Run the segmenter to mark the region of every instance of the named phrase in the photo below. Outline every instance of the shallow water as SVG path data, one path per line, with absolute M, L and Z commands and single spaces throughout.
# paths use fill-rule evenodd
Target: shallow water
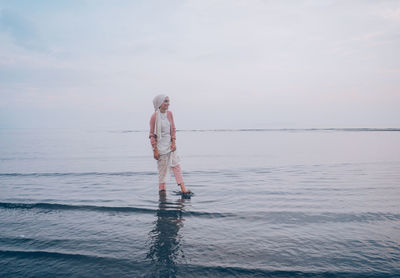
M 179 131 L 177 143 L 186 182 L 196 196 L 184 200 L 173 192 L 178 190 L 171 177 L 166 196 L 158 195 L 156 165 L 153 159 L 146 132 L 113 130 L 17 129 L 2 129 L 0 135 L 0 277 L 281 277 L 396 277 L 400 275 L 400 130 L 337 130 Z

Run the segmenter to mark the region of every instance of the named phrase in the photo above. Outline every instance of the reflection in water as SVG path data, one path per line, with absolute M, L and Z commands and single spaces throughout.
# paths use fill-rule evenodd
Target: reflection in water
M 181 249 L 181 243 L 182 237 L 179 233 L 179 230 L 183 225 L 182 211 L 184 206 L 184 199 L 182 198 L 174 202 L 169 202 L 167 201 L 165 192 L 161 192 L 159 200 L 159 208 L 157 211 L 157 217 L 154 228 L 150 233 L 150 249 L 147 255 L 147 259 L 151 259 L 152 267 L 152 277 L 175 277 L 177 269 L 177 259 L 180 257 L 184 257 L 183 252 Z

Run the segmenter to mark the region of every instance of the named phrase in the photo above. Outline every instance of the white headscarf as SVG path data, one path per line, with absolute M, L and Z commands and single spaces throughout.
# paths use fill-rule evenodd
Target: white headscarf
M 163 94 L 159 94 L 161 95 L 157 95 L 153 100 L 153 103 L 155 111 L 156 111 L 155 130 L 155 134 L 157 135 L 157 140 L 161 139 L 161 124 L 160 107 L 164 101 L 167 96 Z
M 167 96 L 168 95 L 161 94 L 154 97 L 153 102 L 154 107 L 155 111 L 159 110 L 160 107 L 164 101 Z

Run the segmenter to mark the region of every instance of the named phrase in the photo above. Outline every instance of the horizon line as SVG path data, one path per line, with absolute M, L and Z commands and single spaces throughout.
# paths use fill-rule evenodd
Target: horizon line
M 217 132 L 242 131 L 400 131 L 400 126 L 399 128 L 391 127 L 382 128 L 370 127 L 324 127 L 322 128 L 224 128 L 202 129 L 177 129 L 176 132 L 208 132 L 212 131 Z M 94 128 L 84 128 L 50 127 L 0 127 L 0 130 L 15 129 L 58 129 L 93 130 L 106 130 L 114 132 L 121 132 L 125 133 L 134 132 L 148 132 L 148 129 L 145 130 L 141 129 L 126 129 Z

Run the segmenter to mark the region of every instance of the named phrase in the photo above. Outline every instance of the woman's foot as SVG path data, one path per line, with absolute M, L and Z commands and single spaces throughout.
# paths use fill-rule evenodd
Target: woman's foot
M 185 195 L 189 195 L 193 194 L 191 191 L 186 188 L 184 183 L 179 184 L 177 185 L 181 187 L 181 194 Z
M 160 192 L 159 190 L 159 199 L 160 203 L 165 202 L 166 200 L 166 192 L 165 190 L 161 190 Z

